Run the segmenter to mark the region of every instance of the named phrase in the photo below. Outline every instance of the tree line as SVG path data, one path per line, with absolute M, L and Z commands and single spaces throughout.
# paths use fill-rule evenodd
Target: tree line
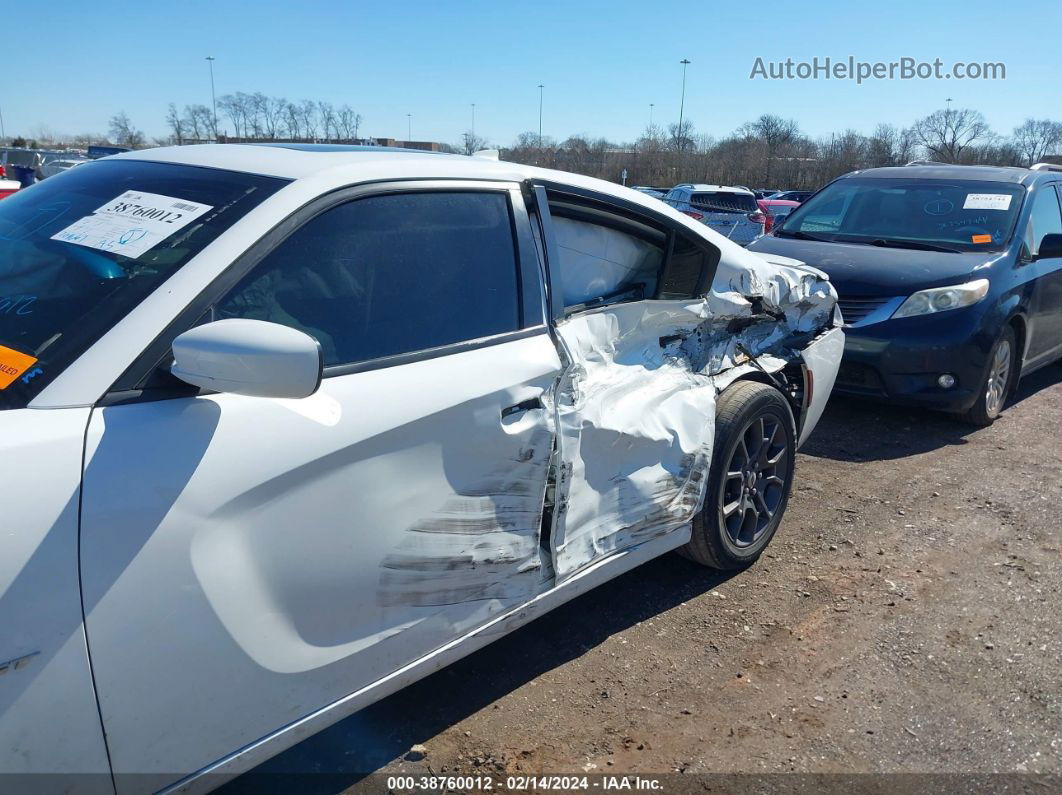
M 841 174 L 857 169 L 902 164 L 918 158 L 948 163 L 1027 166 L 1047 158 L 1062 156 L 1062 121 L 1029 118 L 1006 135 L 995 132 L 977 109 L 948 108 L 936 111 L 904 128 L 882 122 L 868 135 L 852 129 L 815 138 L 804 133 L 796 120 L 765 113 L 719 139 L 698 133 L 692 120 L 666 126 L 649 125 L 634 142 L 617 142 L 601 137 L 573 135 L 561 141 L 529 131 L 500 151 L 505 160 L 574 172 L 618 182 L 626 170 L 626 183 L 668 187 L 683 182 L 703 182 L 761 188 L 815 189 Z M 310 100 L 291 101 L 262 94 L 238 92 L 217 98 L 217 109 L 201 104 L 167 106 L 167 135 L 150 141 L 123 111 L 110 118 L 109 136 L 85 134 L 64 141 L 41 140 L 42 145 L 112 143 L 133 148 L 217 141 L 373 142 L 360 136 L 364 118 L 349 105 Z M 487 140 L 468 130 L 453 144 L 440 144 L 442 150 L 467 154 L 491 146 Z M 40 142 L 18 138 L 14 144 L 36 145 Z
M 572 136 L 561 142 L 529 132 L 520 134 L 512 146 L 502 151 L 502 159 L 580 173 L 619 182 L 624 169 L 627 173 L 627 183 L 667 187 L 687 181 L 763 188 L 814 189 L 840 175 L 857 169 L 904 164 L 918 158 L 947 163 L 1025 166 L 1051 158 L 1062 162 L 1062 123 L 1048 119 L 1028 119 L 1006 136 L 995 133 L 978 110 L 946 108 L 933 113 L 904 128 L 882 122 L 868 136 L 853 129 L 814 138 L 803 133 L 796 121 L 765 113 L 720 139 L 698 134 L 691 120 L 663 128 L 651 124 L 634 143 L 616 143 L 603 138 Z

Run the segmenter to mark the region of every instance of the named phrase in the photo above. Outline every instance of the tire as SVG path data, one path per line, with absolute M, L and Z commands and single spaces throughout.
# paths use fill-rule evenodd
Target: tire
M 987 426 L 992 424 L 1001 412 L 1012 391 L 1017 378 L 1016 336 L 1012 327 L 1008 325 L 992 347 L 984 373 L 977 391 L 978 397 L 975 403 L 962 417 L 965 421 L 978 426 Z M 1004 373 L 1000 368 L 1006 368 Z
M 692 537 L 681 553 L 695 562 L 720 570 L 741 570 L 755 562 L 771 540 L 782 520 L 791 490 L 795 468 L 796 428 L 790 405 L 778 390 L 758 382 L 740 381 L 722 393 L 717 403 L 715 443 L 703 510 L 694 518 Z M 768 443 L 756 445 L 757 437 Z

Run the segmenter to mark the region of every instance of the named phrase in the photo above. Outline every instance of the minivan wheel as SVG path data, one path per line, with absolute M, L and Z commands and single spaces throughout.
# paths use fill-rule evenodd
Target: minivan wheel
M 724 391 L 717 401 L 715 444 L 704 507 L 694 519 L 691 541 L 682 549 L 684 556 L 704 565 L 723 570 L 740 569 L 752 564 L 767 546 L 781 522 L 791 490 L 795 467 L 796 433 L 792 411 L 782 394 L 776 389 L 758 382 L 741 381 Z
M 1007 326 L 992 348 L 975 404 L 962 416 L 966 421 L 979 426 L 991 425 L 1001 412 L 1013 388 L 1017 372 L 1016 337 L 1012 328 Z

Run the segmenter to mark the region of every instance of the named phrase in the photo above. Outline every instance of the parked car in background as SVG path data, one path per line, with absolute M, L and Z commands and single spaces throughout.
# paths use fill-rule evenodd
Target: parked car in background
M 774 226 L 783 222 L 794 209 L 799 206 L 800 202 L 785 200 L 763 199 L 759 199 L 757 203 L 766 216 L 764 232 L 766 234 L 770 233 Z
M 20 189 L 20 183 L 15 180 L 7 178 L 5 166 L 0 165 L 0 199 L 6 198 Z
M 43 178 L 51 177 L 89 161 L 88 159 L 61 157 L 54 157 L 45 160 L 40 170 Z
M 766 199 L 774 194 L 780 192 L 776 189 L 754 189 L 753 192 L 758 200 Z
M 60 779 L 65 791 L 119 791 L 124 794 L 219 781 L 249 767 L 638 564 L 674 549 L 705 565 L 731 570 L 754 562 L 780 525 L 795 476 L 795 452 L 823 413 L 844 345 L 829 281 L 822 272 L 785 258 L 751 254 L 657 200 L 597 179 L 480 158 L 354 147 L 209 145 L 150 149 L 76 167 L 0 204 L 0 432 L 8 529 L 0 537 L 0 768 L 6 773 L 97 773 Z
M 688 216 L 712 229 L 738 245 L 747 245 L 764 233 L 766 215 L 757 203 L 754 193 L 748 188 L 701 184 L 682 184 L 671 189 L 663 199 L 666 203 Z
M 815 193 L 813 191 L 798 190 L 800 191 L 779 191 L 765 198 L 775 200 L 781 200 L 794 201 L 801 203 L 805 201 Z
M 837 389 L 846 393 L 914 403 L 958 413 L 975 424 L 989 424 L 997 417 L 1020 377 L 1062 357 L 1062 217 L 1059 192 L 1062 188 L 1062 165 L 1037 164 L 1030 169 L 931 164 L 872 169 L 848 174 L 825 187 L 752 248 L 801 259 L 831 274 L 849 334 Z
M 659 199 L 664 197 L 667 193 L 669 189 L 668 188 L 649 186 L 631 186 L 632 189 L 639 192 Z

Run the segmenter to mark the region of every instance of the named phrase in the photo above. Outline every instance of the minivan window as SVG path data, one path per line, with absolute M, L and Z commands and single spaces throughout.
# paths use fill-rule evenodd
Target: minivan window
M 0 201 L 0 409 L 25 407 L 43 388 L 161 284 L 255 206 L 287 184 L 287 180 L 206 168 L 132 160 L 113 160 L 80 165 Z
M 775 232 L 778 237 L 806 237 L 830 241 L 931 248 L 949 251 L 998 251 L 1005 247 L 1013 233 L 1025 190 L 1022 186 L 1009 183 L 967 180 L 932 180 L 912 178 L 866 178 L 852 177 L 835 181 L 797 208 Z
M 338 205 L 309 220 L 255 266 L 216 307 L 217 318 L 250 318 L 279 323 L 304 331 L 319 340 L 325 366 L 353 364 L 500 334 L 521 328 L 516 255 L 508 195 L 503 192 L 439 191 L 377 195 Z
M 1052 234 L 1062 234 L 1062 214 L 1060 210 L 1058 197 L 1052 185 L 1042 185 L 1034 196 L 1024 241 L 1028 254 L 1034 256 L 1038 254 L 1040 245 L 1045 235 Z

